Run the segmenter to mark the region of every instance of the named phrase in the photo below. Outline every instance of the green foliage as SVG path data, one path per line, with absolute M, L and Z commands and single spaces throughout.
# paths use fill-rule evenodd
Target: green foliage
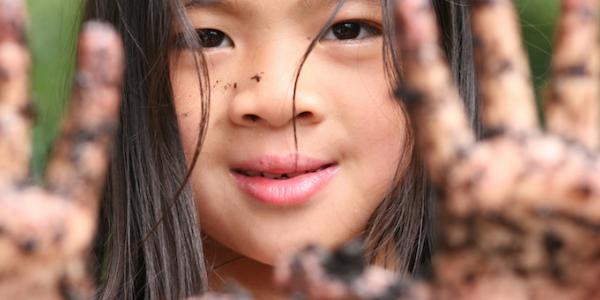
M 78 13 L 81 9 L 82 0 L 28 0 L 31 19 L 31 27 L 30 42 L 34 64 L 32 86 L 33 92 L 32 96 L 38 107 L 39 116 L 34 131 L 35 146 L 34 151 L 33 168 L 35 176 L 39 178 L 59 126 L 59 121 L 64 114 L 70 93 L 70 82 L 75 56 L 75 37 L 78 30 Z M 520 14 L 525 40 L 532 66 L 536 86 L 540 87 L 547 76 L 549 60 L 552 46 L 554 23 L 558 13 L 558 0 L 517 0 L 516 4 Z
M 33 134 L 34 138 L 33 169 L 34 176 L 39 179 L 53 140 L 56 136 L 59 125 L 59 121 L 62 117 L 65 110 L 65 105 L 70 93 L 70 80 L 75 58 L 75 37 L 78 30 L 78 14 L 81 4 L 81 0 L 27 0 L 30 16 L 30 36 L 29 41 L 33 59 L 32 80 L 32 97 L 37 106 L 38 114 Z
M 527 48 L 528 53 L 533 74 L 533 80 L 538 90 L 538 99 L 549 73 L 550 61 L 554 40 L 554 32 L 559 12 L 559 0 L 521 0 L 516 2 L 518 10 L 521 16 L 521 23 L 524 40 L 524 44 Z

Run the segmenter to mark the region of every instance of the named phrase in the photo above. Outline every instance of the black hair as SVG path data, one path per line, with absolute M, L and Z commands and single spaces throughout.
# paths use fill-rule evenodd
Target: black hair
M 97 19 L 112 23 L 122 36 L 126 58 L 126 66 L 123 83 L 120 128 L 116 137 L 114 150 L 110 163 L 107 182 L 102 201 L 99 227 L 94 251 L 97 262 L 97 275 L 99 286 L 99 299 L 177 299 L 204 292 L 207 288 L 206 268 L 203 260 L 201 235 L 192 192 L 188 185 L 180 186 L 186 175 L 186 163 L 179 139 L 175 113 L 171 101 L 172 96 L 168 70 L 168 55 L 172 41 L 172 29 L 178 20 L 186 20 L 185 9 L 180 1 L 147 0 L 141 1 L 122 0 L 112 1 L 95 0 L 87 2 L 83 20 Z M 177 201 L 169 201 L 177 194 Z

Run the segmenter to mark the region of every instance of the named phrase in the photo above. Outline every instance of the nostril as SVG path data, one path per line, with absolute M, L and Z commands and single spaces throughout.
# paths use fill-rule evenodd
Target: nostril
M 313 117 L 313 113 L 309 112 L 303 112 L 299 114 L 295 117 L 298 119 L 308 119 Z
M 246 120 L 252 122 L 256 122 L 260 119 L 257 115 L 253 114 L 247 114 L 243 116 L 244 120 Z

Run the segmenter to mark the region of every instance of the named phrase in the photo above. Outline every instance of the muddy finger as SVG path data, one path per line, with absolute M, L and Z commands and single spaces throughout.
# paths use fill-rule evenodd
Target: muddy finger
M 545 105 L 548 130 L 581 143 L 593 149 L 598 147 L 599 131 L 600 124 L 599 119 L 599 51 L 597 39 L 598 29 L 598 0 L 562 0 L 562 13 L 560 18 L 554 56 L 552 62 L 552 77 Z
M 123 60 L 122 45 L 118 36 L 110 26 L 96 22 L 92 22 L 85 25 L 79 43 L 78 69 L 76 74 L 74 94 L 70 106 L 69 116 L 64 124 L 62 133 L 58 140 L 46 174 L 46 179 L 50 189 L 55 192 L 80 200 L 91 201 L 98 198 L 103 185 L 113 137 L 118 125 L 118 121 L 120 102 L 121 80 L 123 69 Z
M 12 184 L 23 179 L 28 175 L 31 152 L 30 130 L 33 116 L 32 104 L 28 95 L 29 84 L 28 80 L 30 65 L 30 56 L 27 49 L 25 39 L 26 16 L 24 4 L 21 0 L 0 0 L 0 186 Z
M 368 266 L 364 260 L 361 243 L 354 241 L 332 252 L 313 246 L 306 247 L 299 252 L 280 261 L 275 270 L 275 280 L 278 285 L 292 295 L 301 295 L 311 299 L 360 299 L 371 300 L 375 299 L 416 300 L 425 300 L 430 299 L 427 287 L 406 278 L 402 279 L 397 274 L 377 266 Z
M 465 110 L 442 51 L 438 44 L 438 36 L 435 16 L 429 0 L 400 0 L 396 2 L 401 61 L 404 77 L 398 88 L 398 97 L 404 101 L 411 117 L 417 136 L 417 141 L 434 178 L 439 181 L 445 176 L 447 167 L 459 158 L 474 142 L 474 135 L 469 126 Z
M 526 130 L 536 128 L 537 124 L 535 109 L 535 98 L 531 82 L 531 77 L 527 59 L 522 45 L 518 19 L 511 0 L 472 0 L 472 25 L 477 71 L 482 101 L 482 117 L 485 127 L 493 130 L 506 129 Z

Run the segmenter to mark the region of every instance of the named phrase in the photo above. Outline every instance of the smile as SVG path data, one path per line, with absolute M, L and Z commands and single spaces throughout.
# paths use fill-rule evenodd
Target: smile
M 335 175 L 339 169 L 339 165 L 333 162 L 327 163 L 308 158 L 291 155 L 287 157 L 278 157 L 270 156 L 242 163 L 231 169 L 231 172 L 239 188 L 254 199 L 260 202 L 272 205 L 282 206 L 303 204 L 309 201 L 313 195 L 326 185 Z
M 280 180 L 289 179 L 302 175 L 306 174 L 319 172 L 325 170 L 333 165 L 326 165 L 317 169 L 298 172 L 282 173 L 275 173 L 263 172 L 248 170 L 239 169 L 234 171 L 246 176 L 253 177 L 263 177 L 267 178 Z

